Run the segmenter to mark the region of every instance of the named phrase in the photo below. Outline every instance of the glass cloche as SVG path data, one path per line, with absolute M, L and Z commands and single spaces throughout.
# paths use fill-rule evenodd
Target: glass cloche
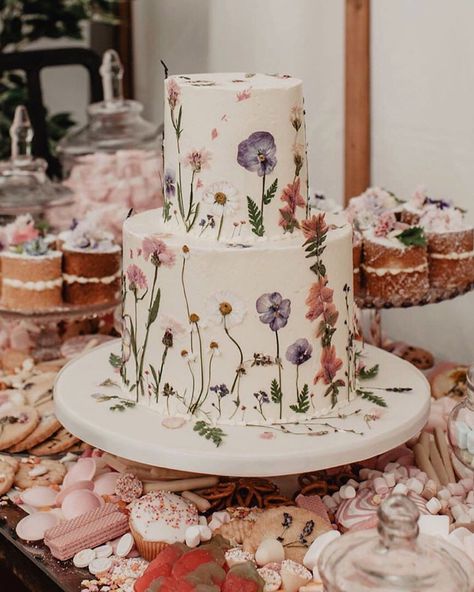
M 448 421 L 448 435 L 451 448 L 458 460 L 466 467 L 474 472 L 474 364 L 469 367 L 466 377 L 466 398 L 452 410 Z
M 34 135 L 26 107 L 21 105 L 16 108 L 10 132 L 11 140 L 11 156 L 9 160 L 0 162 L 0 216 L 6 218 L 24 213 L 40 214 L 48 207 L 62 203 L 67 191 L 59 186 L 52 183 L 46 175 L 47 164 L 45 160 L 33 157 L 31 151 L 33 136 Z
M 107 50 L 104 55 L 100 72 L 102 78 L 104 101 L 91 104 L 88 108 L 88 123 L 82 128 L 67 135 L 59 144 L 59 152 L 63 166 L 63 176 L 67 177 L 79 158 L 89 155 L 99 153 L 111 155 L 119 151 L 139 150 L 157 152 L 159 145 L 159 130 L 155 125 L 142 118 L 143 105 L 137 101 L 124 99 L 123 92 L 123 68 L 116 50 Z
M 345 534 L 327 546 L 321 555 L 318 567 L 326 592 L 472 592 L 474 584 L 474 566 L 469 558 L 462 552 L 440 538 L 418 534 L 418 509 L 408 497 L 401 495 L 392 495 L 383 502 L 378 511 L 379 522 L 377 530 L 373 529 Z

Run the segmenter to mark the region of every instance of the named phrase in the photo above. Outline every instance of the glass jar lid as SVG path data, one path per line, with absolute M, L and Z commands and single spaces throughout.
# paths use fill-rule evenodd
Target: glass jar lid
M 64 156 L 71 157 L 97 152 L 114 152 L 127 149 L 157 149 L 158 130 L 155 125 L 145 120 L 141 115 L 143 108 L 142 104 L 136 101 L 123 99 L 123 68 L 116 50 L 107 50 L 104 55 L 100 71 L 102 79 L 104 101 L 91 104 L 88 108 L 88 121 L 87 125 L 65 137 L 60 143 L 59 150 Z
M 9 160 L 0 162 L 0 215 L 16 215 L 27 212 L 36 213 L 58 201 L 61 202 L 68 192 L 66 189 L 52 183 L 46 175 L 47 164 L 45 160 L 32 157 L 31 150 L 33 135 L 33 131 L 28 114 L 25 106 L 21 105 L 16 108 L 12 125 L 10 129 L 11 143 L 11 156 Z
M 474 472 L 474 364 L 468 368 L 466 375 L 466 395 L 465 399 L 452 409 L 448 421 L 448 435 L 451 448 L 457 459 L 466 467 Z
M 425 535 L 418 535 L 418 523 L 419 513 L 414 503 L 404 495 L 392 495 L 383 502 L 378 511 L 379 522 L 377 530 L 373 529 L 344 535 L 326 547 L 321 556 L 319 563 L 319 571 L 327 592 L 365 592 L 369 591 L 386 592 L 471 592 L 474 581 L 474 566 L 468 557 L 444 540 Z

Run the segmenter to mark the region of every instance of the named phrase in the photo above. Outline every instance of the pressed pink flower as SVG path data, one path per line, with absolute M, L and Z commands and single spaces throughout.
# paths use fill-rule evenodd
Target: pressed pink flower
M 293 212 L 294 213 L 297 207 L 305 207 L 306 203 L 303 197 L 300 192 L 300 178 L 297 178 L 294 182 L 287 185 L 284 189 L 280 199 L 288 204 Z
M 321 367 L 314 379 L 314 385 L 321 379 L 323 380 L 325 384 L 330 384 L 336 376 L 337 372 L 342 366 L 343 362 L 337 357 L 334 345 L 322 350 L 320 362 L 321 362 Z
M 196 173 L 200 172 L 203 168 L 207 168 L 211 159 L 211 154 L 207 149 L 202 148 L 201 150 L 194 149 L 185 156 L 183 162 L 184 166 L 190 166 Z
M 147 261 L 151 258 L 151 262 L 156 266 L 163 265 L 167 267 L 172 267 L 175 261 L 175 255 L 162 240 L 156 237 L 151 236 L 144 238 L 142 245 L 143 258 Z
M 262 439 L 268 440 L 273 439 L 277 436 L 272 432 L 266 431 L 264 431 L 258 436 Z
M 321 279 L 317 282 L 312 284 L 308 295 L 305 301 L 309 309 L 306 316 L 309 320 L 314 321 L 324 313 L 327 305 L 332 304 L 333 290 L 326 285 L 328 281 Z
M 10 243 L 14 246 L 24 244 L 22 243 L 28 242 L 35 239 L 39 237 L 39 232 L 34 226 L 34 221 L 24 226 L 18 228 L 13 232 Z
M 292 107 L 290 117 L 290 121 L 295 130 L 298 131 L 300 128 L 302 124 L 303 108 L 300 106 L 296 105 Z
M 313 239 L 326 233 L 329 228 L 325 220 L 325 212 L 323 212 L 318 214 L 314 214 L 312 217 L 302 221 L 301 226 L 304 235 L 307 240 Z
M 239 102 L 250 99 L 251 97 L 251 90 L 250 88 L 239 91 L 236 94 L 237 101 Z
M 218 137 L 218 132 L 217 128 L 213 128 L 211 132 L 211 139 L 214 140 Z
M 129 283 L 131 291 L 141 290 L 145 290 L 148 286 L 146 277 L 142 270 L 135 264 L 130 264 L 127 268 L 126 273 Z
M 279 225 L 286 231 L 292 232 L 294 229 L 299 227 L 299 223 L 295 217 L 294 212 L 289 205 L 285 205 L 284 207 L 279 209 L 280 214 Z
M 174 110 L 179 101 L 181 92 L 178 84 L 174 78 L 170 78 L 167 83 L 167 92 L 168 102 L 170 106 L 171 110 Z
M 397 222 L 395 216 L 393 212 L 385 212 L 378 217 L 374 230 L 375 236 L 380 237 L 386 237 L 395 227 Z

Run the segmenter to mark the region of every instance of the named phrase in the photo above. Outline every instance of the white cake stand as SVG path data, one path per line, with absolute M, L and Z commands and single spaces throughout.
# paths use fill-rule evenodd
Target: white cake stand
M 163 416 L 143 405 L 122 408 L 120 388 L 109 381 L 119 384 L 118 371 L 113 369 L 109 362 L 110 354 L 119 354 L 120 344 L 118 340 L 105 343 L 68 363 L 58 375 L 54 390 L 57 417 L 66 428 L 82 440 L 103 450 L 131 460 L 157 466 L 201 473 L 235 476 L 263 477 L 294 474 L 324 469 L 362 460 L 380 454 L 405 442 L 423 427 L 428 418 L 430 403 L 430 387 L 422 373 L 408 363 L 387 352 L 370 346 L 366 348 L 367 365 L 379 364 L 380 368 L 377 378 L 363 382 L 363 388 L 370 390 L 373 386 L 394 387 L 411 387 L 411 392 L 395 392 L 375 391 L 387 401 L 388 408 L 377 408 L 383 412 L 379 420 L 367 422 L 364 416 L 375 409 L 374 404 L 359 397 L 343 410 L 346 415 L 360 408 L 360 413 L 341 419 L 320 420 L 343 430 L 322 435 L 292 434 L 282 432 L 280 428 L 231 426 L 221 426 L 226 435 L 219 447 L 193 430 L 194 422 L 186 422 L 177 429 L 163 426 Z M 324 426 L 314 426 L 314 432 L 325 431 Z M 303 426 L 291 426 L 292 430 L 299 431 Z M 97 395 L 104 395 L 110 399 L 100 400 Z

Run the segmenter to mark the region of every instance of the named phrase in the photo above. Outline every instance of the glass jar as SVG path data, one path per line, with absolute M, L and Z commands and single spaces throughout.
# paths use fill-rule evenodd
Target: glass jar
M 392 495 L 383 502 L 378 511 L 379 522 L 377 530 L 373 529 L 346 534 L 328 545 L 324 550 L 319 561 L 319 572 L 327 592 L 426 592 L 472 592 L 474 584 L 474 567 L 470 559 L 456 548 L 441 539 L 418 534 L 418 523 L 419 513 L 414 503 L 404 495 Z
M 70 214 L 78 219 L 99 208 L 102 216 L 97 215 L 116 236 L 121 232 L 121 226 L 129 210 L 137 212 L 161 206 L 161 149 L 160 130 L 142 117 L 143 106 L 139 102 L 124 99 L 122 87 L 123 69 L 117 52 L 108 49 L 104 54 L 101 70 L 104 100 L 90 105 L 88 109 L 88 123 L 82 128 L 68 135 L 60 142 L 58 150 L 63 169 L 64 185 L 74 192 L 76 204 Z
M 62 204 L 67 197 L 65 189 L 51 182 L 46 174 L 47 164 L 45 160 L 32 157 L 31 149 L 34 132 L 25 106 L 21 105 L 16 108 L 10 132 L 11 140 L 11 156 L 9 160 L 0 162 L 0 215 L 4 223 L 12 217 L 26 213 L 37 215 L 43 214 L 46 208 Z
M 466 467 L 474 472 L 474 365 L 471 365 L 467 371 L 466 380 L 466 398 L 455 407 L 451 411 L 448 421 L 448 435 L 451 448 L 457 459 Z

